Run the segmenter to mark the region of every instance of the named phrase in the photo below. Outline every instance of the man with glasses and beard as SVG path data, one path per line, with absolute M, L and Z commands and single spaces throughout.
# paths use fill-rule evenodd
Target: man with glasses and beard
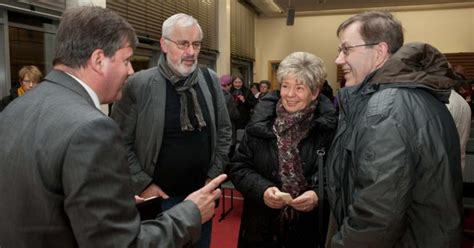
M 338 229 L 331 239 L 331 248 L 346 247 L 460 247 L 462 235 L 462 183 L 459 141 L 456 127 L 450 114 L 444 104 L 448 101 L 455 77 L 445 57 L 434 47 L 421 43 L 410 43 L 403 45 L 403 33 L 401 24 L 388 12 L 370 11 L 353 16 L 340 25 L 337 32 L 340 42 L 339 52 L 335 62 L 342 67 L 347 86 L 338 93 L 340 114 L 337 132 L 327 160 L 328 176 L 328 195 Z
M 128 157 L 134 191 L 139 197 L 144 198 L 156 196 L 162 199 L 161 208 L 165 210 L 184 200 L 186 195 L 200 188 L 210 179 L 222 173 L 228 162 L 228 154 L 231 141 L 231 125 L 217 75 L 211 70 L 197 68 L 203 35 L 202 30 L 196 19 L 191 16 L 181 13 L 169 17 L 163 24 L 160 42 L 162 51 L 157 67 L 138 72 L 130 78 L 124 90 L 123 98 L 114 105 L 111 116 L 121 126 L 128 150 Z M 202 227 L 200 240 L 196 247 L 210 247 L 211 220 Z

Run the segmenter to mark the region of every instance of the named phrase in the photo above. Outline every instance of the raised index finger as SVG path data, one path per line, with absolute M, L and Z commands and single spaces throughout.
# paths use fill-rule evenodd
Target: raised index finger
M 213 179 L 201 189 L 201 191 L 206 192 L 210 192 L 214 191 L 217 187 L 224 182 L 227 177 L 227 175 L 226 174 L 222 174 L 217 177 Z

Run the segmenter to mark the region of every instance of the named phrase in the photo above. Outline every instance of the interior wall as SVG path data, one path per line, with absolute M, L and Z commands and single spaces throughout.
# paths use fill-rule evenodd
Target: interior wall
M 292 52 L 303 51 L 315 54 L 323 59 L 328 73 L 328 81 L 334 89 L 339 88 L 336 79 L 336 67 L 334 63 L 339 42 L 336 36 L 336 30 L 340 23 L 353 14 L 345 15 L 303 16 L 295 18 L 294 26 L 286 26 L 286 18 L 276 18 L 266 19 L 260 18 L 256 20 L 256 61 L 254 65 L 254 82 L 269 78 L 268 61 L 281 60 Z M 474 8 L 462 8 L 460 9 L 432 10 L 402 11 L 392 12 L 403 24 L 405 31 L 405 42 L 416 41 L 430 43 L 444 53 L 467 52 L 474 52 Z

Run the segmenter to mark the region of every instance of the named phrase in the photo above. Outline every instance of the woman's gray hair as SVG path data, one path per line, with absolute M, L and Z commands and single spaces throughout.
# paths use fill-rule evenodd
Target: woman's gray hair
M 277 79 L 281 84 L 285 77 L 291 75 L 295 77 L 296 81 L 306 83 L 314 94 L 317 89 L 321 88 L 327 75 L 323 60 L 315 55 L 305 52 L 294 52 L 287 56 L 279 65 L 277 73 Z
M 185 27 L 190 27 L 195 25 L 198 27 L 200 34 L 200 40 L 202 40 L 203 36 L 203 34 L 202 29 L 197 20 L 193 17 L 189 15 L 183 13 L 179 13 L 170 17 L 163 22 L 162 29 L 162 36 L 167 38 L 171 38 L 170 36 L 172 32 L 176 26 Z

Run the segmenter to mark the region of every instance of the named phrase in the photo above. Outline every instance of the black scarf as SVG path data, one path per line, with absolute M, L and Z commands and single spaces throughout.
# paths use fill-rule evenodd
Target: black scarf
M 198 101 L 196 92 L 193 87 L 198 83 L 198 69 L 195 69 L 189 76 L 185 77 L 178 75 L 174 70 L 170 68 L 166 60 L 166 55 L 162 54 L 159 59 L 158 66 L 159 71 L 166 79 L 170 81 L 172 85 L 179 95 L 181 107 L 180 115 L 181 131 L 192 131 L 195 129 L 190 121 L 189 116 L 188 101 L 192 101 L 193 105 L 193 109 L 190 110 L 195 113 L 191 113 L 195 116 L 197 123 L 197 128 L 199 129 L 207 125 L 203 117 L 202 111 Z

